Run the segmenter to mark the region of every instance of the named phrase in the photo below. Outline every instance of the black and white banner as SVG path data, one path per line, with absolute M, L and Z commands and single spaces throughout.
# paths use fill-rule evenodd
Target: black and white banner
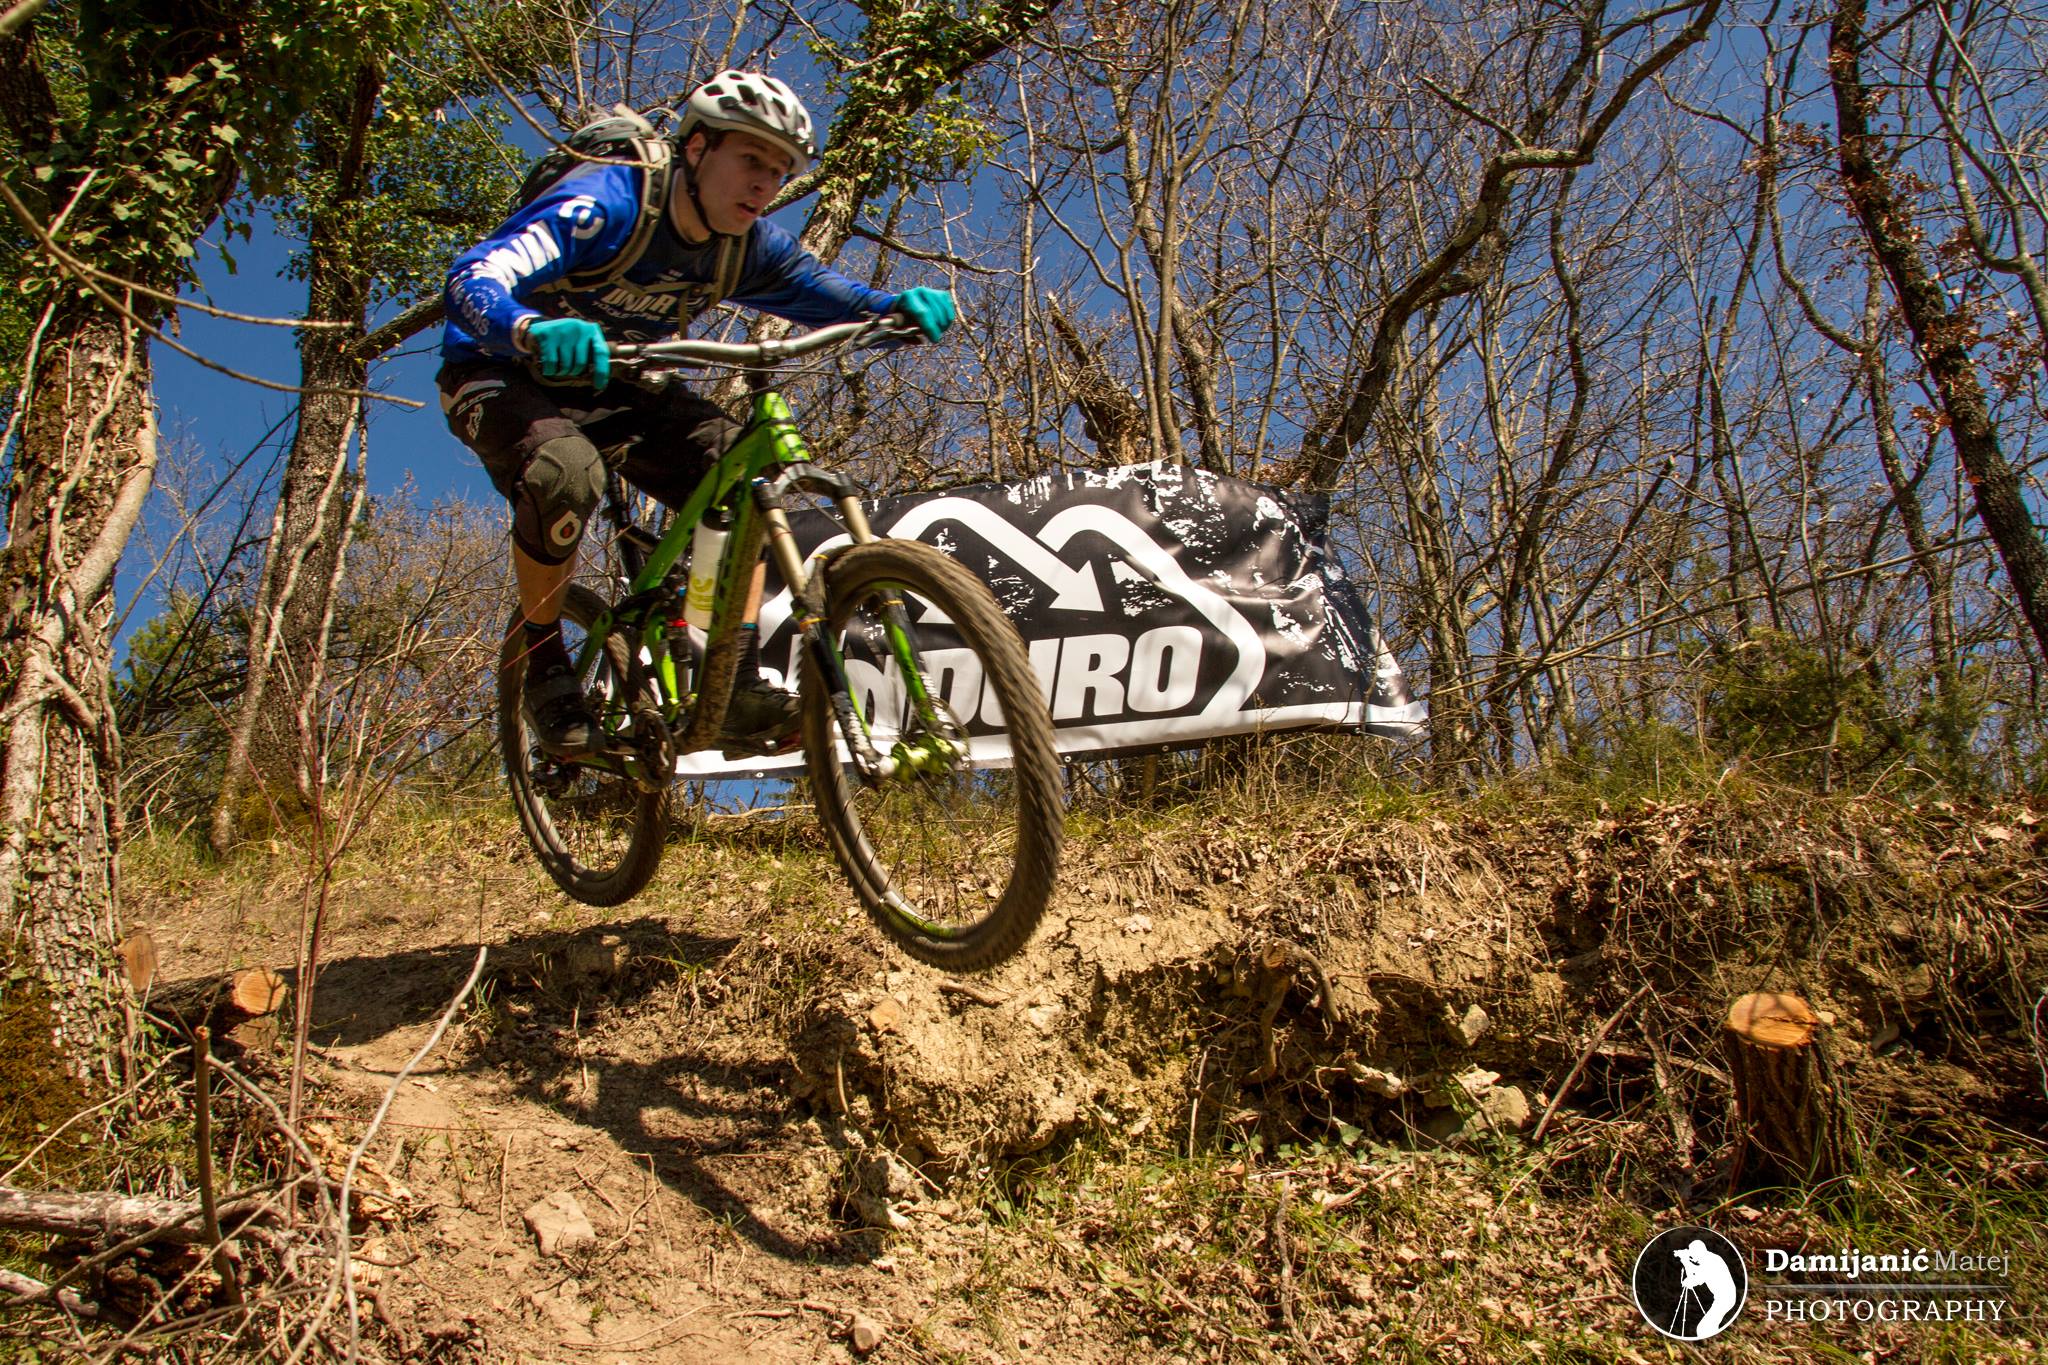
M 987 583 L 1026 643 L 1065 754 L 1102 754 L 1159 749 L 1231 734 L 1297 728 L 1354 729 L 1395 739 L 1416 733 L 1427 717 L 1349 582 L 1323 548 L 1324 503 L 1182 466 L 1149 464 L 874 500 L 868 507 L 876 534 L 926 541 L 946 552 Z M 787 590 L 772 575 L 761 617 L 763 674 L 793 687 L 796 644 Z M 1001 728 L 978 696 L 954 696 L 951 678 L 934 680 L 978 743 L 976 758 L 1004 758 Z M 707 753 L 684 756 L 679 769 L 688 775 L 744 774 L 793 764 L 801 759 L 727 761 Z M 808 557 L 846 542 L 830 518 L 807 511 L 792 518 L 796 538 Z M 920 632 L 933 672 L 953 641 Z

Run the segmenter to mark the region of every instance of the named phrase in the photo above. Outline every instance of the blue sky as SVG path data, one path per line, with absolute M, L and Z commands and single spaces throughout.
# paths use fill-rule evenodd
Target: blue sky
M 372 369 L 372 389 L 427 405 L 416 410 L 385 402 L 371 405 L 369 471 L 372 494 L 389 493 L 410 474 L 426 497 L 453 495 L 479 501 L 497 497 L 480 467 L 445 427 L 435 401 L 434 383 L 440 330 L 437 324 Z M 229 467 L 291 411 L 294 395 L 246 383 L 206 368 L 164 345 L 153 350 L 156 390 L 165 432 L 191 438 Z M 230 273 L 217 248 L 222 232 L 217 224 L 199 249 L 200 285 L 187 296 L 235 312 L 285 318 L 301 316 L 305 305 L 305 284 L 286 275 L 292 245 L 273 232 L 267 217 L 257 221 L 252 241 L 229 244 L 238 269 Z M 221 365 L 277 383 L 295 384 L 299 377 L 295 334 L 289 329 L 226 321 L 188 310 L 181 313 L 180 343 Z
M 222 375 L 161 342 L 152 344 L 155 392 L 167 450 L 197 448 L 206 485 L 240 465 L 274 427 L 269 451 L 250 461 L 240 488 L 268 465 L 274 474 L 251 524 L 266 527 L 274 510 L 274 475 L 282 466 L 281 443 L 289 440 L 295 395 Z M 372 496 L 388 495 L 410 481 L 422 499 L 459 498 L 488 506 L 503 505 L 482 469 L 447 429 L 440 414 L 434 384 L 441 328 L 437 323 L 372 368 L 371 389 L 424 405 L 416 409 L 382 401 L 371 405 L 368 468 Z M 293 248 L 263 215 L 254 222 L 251 240 L 233 239 L 228 248 L 236 264 L 231 271 L 219 250 L 224 228 L 217 222 L 198 245 L 198 283 L 185 297 L 236 313 L 292 320 L 305 312 L 305 283 L 287 274 Z M 218 365 L 279 384 L 294 385 L 300 380 L 296 332 L 289 328 L 230 321 L 182 309 L 172 338 Z M 117 610 L 126 614 L 115 642 L 115 669 L 124 668 L 129 638 L 161 609 L 164 578 L 141 587 L 152 570 L 152 551 L 169 539 L 175 525 L 169 505 L 154 495 L 115 579 Z M 215 510 L 232 523 L 241 511 L 231 494 Z

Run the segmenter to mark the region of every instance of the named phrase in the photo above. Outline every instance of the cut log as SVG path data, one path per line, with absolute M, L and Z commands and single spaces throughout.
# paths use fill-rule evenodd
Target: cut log
M 1739 1190 L 1777 1181 L 1809 1186 L 1832 1178 L 1847 1170 L 1847 1127 L 1839 1100 L 1825 1073 L 1826 1059 L 1819 1038 L 1821 1020 L 1804 1000 L 1792 994 L 1761 992 L 1739 997 L 1728 1010 L 1724 1038 L 1739 1114 L 1739 1133 L 1730 1175 L 1731 1188 Z
M 168 984 L 153 992 L 147 1001 L 148 1010 L 189 1036 L 204 1026 L 217 1036 L 249 1020 L 270 1015 L 280 1007 L 286 995 L 287 983 L 278 973 L 261 967 L 231 972 L 219 979 L 204 979 Z
M 136 926 L 117 948 L 132 989 L 139 998 L 147 993 L 153 985 L 158 965 L 158 956 L 153 937 L 146 926 Z

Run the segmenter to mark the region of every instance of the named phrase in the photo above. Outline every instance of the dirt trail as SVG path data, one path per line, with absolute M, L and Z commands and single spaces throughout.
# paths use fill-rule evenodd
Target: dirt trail
M 338 1142 L 351 1143 L 469 972 L 479 940 L 491 948 L 480 998 L 400 1086 L 371 1154 L 374 1347 L 393 1359 L 577 1361 L 1127 1360 L 1135 1350 L 1227 1360 L 1359 1353 L 1394 1325 L 1439 1322 L 1439 1358 L 1497 1359 L 1497 1346 L 1457 1325 L 1478 1298 L 1423 1272 L 1469 1273 L 1494 1286 L 1483 1321 L 1639 1346 L 1641 1333 L 1604 1249 L 1563 1278 L 1512 1248 L 1547 1235 L 1584 1245 L 1582 1203 L 1495 1198 L 1458 1152 L 1520 1141 L 1594 1020 L 1651 978 L 1672 1057 L 1712 1072 L 1711 1002 L 1771 978 L 1793 980 L 1837 1016 L 1844 1065 L 1944 1122 L 1962 1095 L 2037 1123 L 2048 1119 L 2008 1048 L 1971 1069 L 1916 1052 L 1911 1067 L 1878 1055 L 1903 1037 L 1935 1035 L 2010 989 L 2041 988 L 2044 840 L 2037 826 L 1962 819 L 1934 831 L 1881 810 L 1753 813 L 1672 804 L 1622 816 L 1366 820 L 1312 811 L 1077 840 L 1059 901 L 1025 956 L 966 984 L 903 962 L 853 912 L 822 852 L 802 829 L 737 831 L 673 847 L 657 886 L 617 913 L 573 908 L 543 885 L 502 824 L 416 857 L 385 849 L 342 879 L 316 997 L 313 1111 Z M 1251 1282 L 1214 1288 L 1251 1304 L 1256 1333 L 1202 1297 L 1200 1277 L 1134 1288 L 1086 1218 L 1006 1216 L 1020 1161 L 1050 1172 L 1091 1152 L 1229 1152 L 1245 1159 L 1209 1170 L 1224 1191 L 1278 1202 Z M 296 912 L 275 887 L 167 876 L 135 886 L 172 980 L 289 958 Z M 1641 1101 L 1652 1067 L 1622 1031 L 1565 1113 L 1669 1145 L 1671 1127 Z M 1343 1235 L 1347 1260 L 1313 1265 L 1281 1232 L 1295 1185 L 1320 1209 L 1385 1207 Z M 1714 1133 L 1651 1162 L 1677 1200 L 1710 1183 Z M 1342 1134 L 1371 1160 L 1258 1164 Z M 1200 1240 L 1202 1228 L 1162 1221 L 1153 1260 Z M 2022 911 L 1993 922 L 1969 895 L 1993 884 Z M 543 1249 L 528 1212 L 567 1225 L 564 1245 Z M 252 1065 L 278 1054 L 259 1032 L 242 1038 Z

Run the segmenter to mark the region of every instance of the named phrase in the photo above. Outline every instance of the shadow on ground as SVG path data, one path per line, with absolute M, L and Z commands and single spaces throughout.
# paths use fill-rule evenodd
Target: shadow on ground
M 823 1197 L 793 1198 L 796 1184 L 818 1185 L 818 1134 L 791 1093 L 792 1070 L 779 1043 L 762 1035 L 734 1043 L 716 1005 L 746 970 L 739 937 L 678 934 L 661 917 L 645 916 L 566 932 L 535 932 L 491 945 L 482 979 L 459 1030 L 442 1046 L 451 1054 L 441 1074 L 500 1077 L 521 1098 L 546 1106 L 577 1125 L 602 1132 L 731 1233 L 774 1256 L 805 1264 L 863 1262 L 878 1254 L 879 1237 L 834 1222 Z M 354 1051 L 437 1021 L 475 964 L 476 944 L 450 943 L 397 952 L 336 958 L 318 973 L 311 1040 L 318 1048 Z M 397 1068 L 395 1056 L 351 1065 L 374 1074 Z

